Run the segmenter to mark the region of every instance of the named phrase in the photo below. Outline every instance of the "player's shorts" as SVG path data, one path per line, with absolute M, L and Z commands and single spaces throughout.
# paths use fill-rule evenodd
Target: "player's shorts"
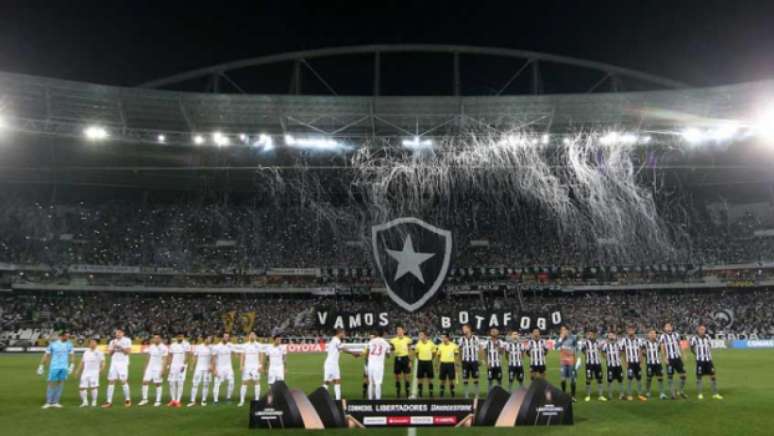
M 430 379 L 434 378 L 434 371 L 433 364 L 432 360 L 423 361 L 419 359 L 417 366 L 417 379 Z
M 186 373 L 185 366 L 171 366 L 169 372 L 167 376 L 167 380 L 171 382 L 180 382 L 185 380 Z
M 204 370 L 196 370 L 193 375 L 192 384 L 197 385 L 203 382 L 206 383 L 210 383 L 212 375 L 210 369 Z
M 641 380 L 641 366 L 640 362 L 628 362 L 627 367 L 627 379 L 634 379 Z
M 479 377 L 479 365 L 478 361 L 462 361 L 462 378 L 465 379 L 471 379 L 469 378 L 478 379 Z
M 394 362 L 394 374 L 398 375 L 399 374 L 410 374 L 410 364 L 408 356 L 398 356 L 400 357 L 395 357 Z
M 699 377 L 708 375 L 711 376 L 715 375 L 714 365 L 712 361 L 696 361 L 696 376 Z
M 369 364 L 368 371 L 368 375 L 369 383 L 378 384 L 382 384 L 384 375 L 384 365 L 376 365 L 370 366 Z
M 441 381 L 446 380 L 454 381 L 456 377 L 455 367 L 455 363 L 447 362 L 445 363 L 441 362 L 439 369 L 439 378 Z
M 162 372 L 162 368 L 156 368 L 148 367 L 145 371 L 143 377 L 143 383 L 152 382 L 156 384 L 162 383 L 163 379 Z
M 62 382 L 66 380 L 69 373 L 68 368 L 52 368 L 49 370 L 48 379 L 49 382 Z
M 278 381 L 284 381 L 284 369 L 282 368 L 269 368 L 267 376 L 267 380 L 268 384 L 272 384 Z
M 111 365 L 108 374 L 108 380 L 111 381 L 119 380 L 122 381 L 126 381 L 128 377 L 128 365 Z
M 513 383 L 514 379 L 520 382 L 524 382 L 524 367 L 522 366 L 509 366 L 508 370 L 509 372 L 509 382 Z
M 79 389 L 86 389 L 95 388 L 99 387 L 99 373 L 90 373 L 92 374 L 83 373 L 80 378 Z
M 502 380 L 502 367 L 489 367 L 487 373 L 488 379 L 489 381 L 496 380 L 501 382 Z
M 563 379 L 572 379 L 576 378 L 576 371 L 574 365 L 570 365 L 562 364 L 560 367 L 560 378 Z
M 658 364 L 647 364 L 646 369 L 646 374 L 648 378 L 659 377 L 663 377 L 663 368 L 661 364 L 660 363 Z
M 234 379 L 234 373 L 232 368 L 231 367 L 227 367 L 225 368 L 216 368 L 215 377 L 215 379 L 222 381 L 226 380 L 230 381 Z
M 241 381 L 260 381 L 261 375 L 260 369 L 257 367 L 248 367 L 244 368 L 241 374 Z
M 340 370 L 340 366 L 336 364 L 327 364 L 327 362 L 324 366 L 324 376 L 323 378 L 324 382 L 330 382 L 336 380 L 341 380 Z
M 614 380 L 621 382 L 623 382 L 623 368 L 620 366 L 607 366 L 607 378 L 608 384 Z
M 668 359 L 667 369 L 667 373 L 671 378 L 674 373 L 685 374 L 685 371 L 682 359 L 678 357 L 676 358 Z
M 530 365 L 530 371 L 533 373 L 544 375 L 546 371 L 546 366 L 544 365 Z
M 603 377 L 602 372 L 602 368 L 601 364 L 586 364 L 586 383 L 591 384 L 591 379 L 596 379 L 599 384 Z

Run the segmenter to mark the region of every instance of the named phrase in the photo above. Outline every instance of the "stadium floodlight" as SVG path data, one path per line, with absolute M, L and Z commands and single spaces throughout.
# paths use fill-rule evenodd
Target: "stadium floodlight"
M 705 140 L 705 135 L 702 131 L 697 128 L 690 127 L 683 130 L 680 134 L 683 139 L 690 144 L 697 144 Z
M 618 132 L 612 131 L 614 132 L 609 132 L 604 135 L 600 138 L 600 143 L 603 145 L 612 145 L 618 143 L 620 140 L 620 136 L 621 136 Z
M 259 134 L 257 141 L 253 142 L 253 146 L 258 147 L 262 147 L 264 151 L 270 151 L 274 149 L 273 139 L 270 135 L 264 134 Z
M 629 145 L 637 143 L 638 139 L 638 136 L 634 134 L 630 133 L 625 133 L 620 136 L 620 141 L 621 143 Z
M 193 141 L 195 145 L 202 145 L 205 141 L 204 137 L 201 135 L 196 135 L 193 137 Z
M 162 134 L 159 134 L 157 137 L 157 141 L 162 144 L 166 142 L 166 136 Z
M 93 141 L 99 141 L 107 139 L 109 135 L 107 130 L 103 127 L 95 125 L 85 127 L 84 131 L 84 135 L 88 140 Z
M 549 144 L 550 140 L 550 138 L 548 134 L 543 134 L 541 138 L 541 142 L 544 146 L 545 145 Z
M 640 143 L 645 144 L 647 144 L 651 142 L 652 138 L 651 136 L 647 135 L 640 137 Z
M 739 129 L 739 123 L 731 121 L 724 123 L 718 127 L 707 132 L 708 138 L 716 142 L 723 142 L 728 141 L 734 138 L 737 133 Z
M 573 142 L 572 141 L 569 137 L 565 137 L 564 139 L 563 137 L 562 143 L 565 145 L 569 145 Z
M 765 139 L 774 141 L 774 104 L 772 104 L 759 113 L 755 120 L 753 129 L 757 135 Z
M 212 134 L 213 143 L 214 142 L 217 146 L 221 147 L 230 145 L 230 141 L 229 137 L 223 134 L 222 132 L 217 131 Z
M 247 143 L 249 139 L 248 135 L 244 133 L 240 133 L 238 137 L 239 137 L 240 141 L 244 142 L 242 143 Z
M 419 136 L 415 136 L 410 139 L 406 139 L 402 140 L 403 147 L 414 150 L 418 150 L 431 148 L 433 145 L 433 141 L 430 139 L 423 139 Z
M 297 138 L 289 134 L 284 137 L 286 146 L 294 148 L 323 151 L 340 151 L 352 148 L 350 147 L 330 138 L 320 137 L 305 137 Z

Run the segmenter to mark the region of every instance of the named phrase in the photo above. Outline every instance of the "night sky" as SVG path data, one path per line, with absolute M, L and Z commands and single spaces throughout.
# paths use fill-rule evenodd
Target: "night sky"
M 177 2 L 157 0 L 90 1 L 78 0 L 0 0 L 0 70 L 5 71 L 126 86 L 220 62 L 295 50 L 344 45 L 383 43 L 442 43 L 508 47 L 580 57 L 646 71 L 699 86 L 774 78 L 774 1 L 634 1 L 481 1 L 363 1 L 356 2 L 267 0 L 196 2 Z

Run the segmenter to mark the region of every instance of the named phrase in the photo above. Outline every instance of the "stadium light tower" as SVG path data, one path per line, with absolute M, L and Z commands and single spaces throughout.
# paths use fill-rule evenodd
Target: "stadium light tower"
M 91 125 L 84 129 L 84 134 L 87 139 L 91 141 L 101 141 L 107 139 L 109 136 L 108 131 L 103 127 L 95 125 Z

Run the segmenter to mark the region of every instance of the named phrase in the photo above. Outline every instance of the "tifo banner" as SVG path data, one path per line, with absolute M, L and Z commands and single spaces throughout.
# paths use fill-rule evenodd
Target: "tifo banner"
M 412 312 L 418 310 L 431 300 L 441 288 L 450 269 L 452 249 L 452 235 L 450 231 L 436 227 L 414 217 L 403 217 L 372 227 L 372 247 L 374 259 L 385 285 L 388 294 L 393 301 L 405 310 Z
M 536 328 L 542 332 L 556 328 L 563 323 L 563 317 L 561 311 L 557 310 L 545 313 L 528 312 L 506 311 L 479 312 L 463 310 L 453 314 L 441 315 L 439 319 L 439 327 L 443 330 L 449 330 L 458 331 L 463 325 L 468 324 L 478 333 L 484 334 L 492 328 L 497 328 L 502 331 L 507 330 L 530 331 Z
M 322 310 L 318 310 L 316 313 L 317 324 L 321 327 L 329 330 L 344 329 L 348 331 L 371 330 L 378 328 L 386 328 L 390 326 L 389 314 L 386 312 L 342 312 L 338 313 L 334 311 Z

